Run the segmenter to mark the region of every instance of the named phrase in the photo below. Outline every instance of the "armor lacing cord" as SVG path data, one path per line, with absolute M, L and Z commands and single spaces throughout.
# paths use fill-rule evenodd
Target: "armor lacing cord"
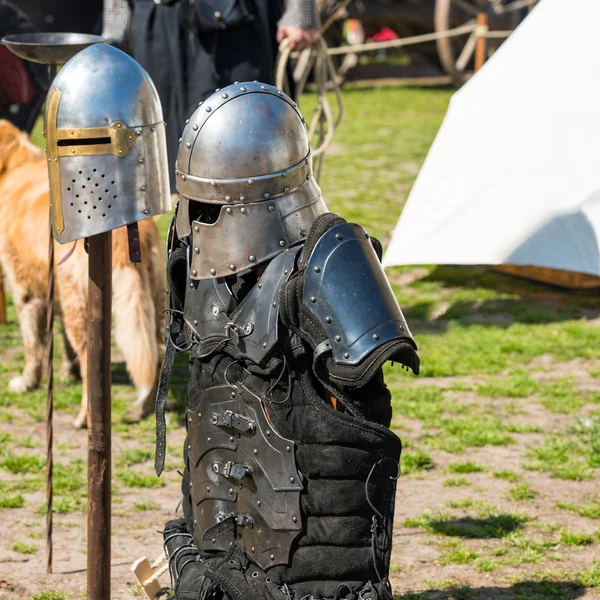
M 376 469 L 380 469 L 382 464 L 389 461 L 395 464 L 398 470 L 396 477 L 390 477 L 390 479 L 397 480 L 400 475 L 400 465 L 396 461 L 389 457 L 382 456 L 372 467 L 366 480 L 365 485 L 365 495 L 368 503 L 373 512 L 371 530 L 371 544 L 373 564 L 377 577 L 387 597 L 391 600 L 393 597 L 390 584 L 387 577 L 382 577 L 378 565 L 378 554 L 386 549 L 384 548 L 379 548 L 377 542 L 378 533 L 380 526 L 379 519 L 383 523 L 385 517 L 373 503 L 370 497 L 368 488 L 370 480 Z

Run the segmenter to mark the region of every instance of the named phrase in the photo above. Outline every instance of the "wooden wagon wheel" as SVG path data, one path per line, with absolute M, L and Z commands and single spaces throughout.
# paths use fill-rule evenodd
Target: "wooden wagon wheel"
M 514 29 L 531 8 L 536 4 L 538 0 L 435 0 L 434 19 L 434 28 L 436 32 L 443 32 L 458 26 L 475 22 L 477 14 L 481 12 L 487 13 L 490 29 Z M 471 35 L 467 37 L 443 38 L 436 40 L 438 55 L 443 68 L 452 78 L 454 84 L 459 87 L 464 83 L 465 75 L 475 49 L 475 36 Z

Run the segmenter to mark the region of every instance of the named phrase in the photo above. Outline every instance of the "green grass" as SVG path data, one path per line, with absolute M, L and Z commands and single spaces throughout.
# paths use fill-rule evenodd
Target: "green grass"
M 22 495 L 18 494 L 14 495 L 2 494 L 0 497 L 0 509 L 6 509 L 21 508 L 25 505 L 25 501 Z
M 128 471 L 122 471 L 118 473 L 119 479 L 128 487 L 151 488 L 159 488 L 165 485 L 164 479 L 159 478 L 155 475 L 141 474 L 130 470 Z
M 66 596 L 64 592 L 60 591 L 43 591 L 33 596 L 28 600 L 66 600 Z
M 530 501 L 537 497 L 538 493 L 531 489 L 530 485 L 525 482 L 521 482 L 523 483 L 518 483 L 510 487 L 507 494 L 510 499 L 514 501 Z
M 482 539 L 503 538 L 518 530 L 528 521 L 529 517 L 516 513 L 501 513 L 497 512 L 479 517 L 458 517 L 449 512 L 439 511 L 427 511 L 416 518 L 408 519 L 404 522 L 404 527 L 417 527 L 438 535 L 462 538 Z
M 401 459 L 401 473 L 406 475 L 414 472 L 432 469 L 435 466 L 432 458 L 428 453 L 423 450 L 410 448 L 404 450 Z
M 459 474 L 478 473 L 486 471 L 486 467 L 482 465 L 479 465 L 470 461 L 465 461 L 463 462 L 456 462 L 451 464 L 446 468 L 446 472 L 455 474 Z
M 133 503 L 132 509 L 136 512 L 141 512 L 153 510 L 158 510 L 161 508 L 156 504 L 151 502 L 145 501 L 142 501 Z
M 15 474 L 38 473 L 45 467 L 45 457 L 40 455 L 28 454 L 15 454 L 11 452 L 5 452 L 3 457 L 0 461 L 0 467 L 6 471 Z
M 470 481 L 464 477 L 457 478 L 449 478 L 444 481 L 444 487 L 466 487 L 471 485 Z
M 578 505 L 573 503 L 558 503 L 557 508 L 563 509 L 587 518 L 596 519 L 600 519 L 600 497 L 599 497 L 585 504 Z
M 144 449 L 134 449 L 121 452 L 117 461 L 117 465 L 127 467 L 144 462 L 148 460 L 154 459 L 154 450 Z
M 498 479 L 505 480 L 513 483 L 519 481 L 522 477 L 517 473 L 510 470 L 502 470 L 498 471 L 494 471 L 493 476 Z
M 578 533 L 566 531 L 562 531 L 560 535 L 561 541 L 564 544 L 568 546 L 585 546 L 593 544 L 595 540 L 594 536 L 588 534 L 582 533 Z
M 16 541 L 11 544 L 10 549 L 15 552 L 28 555 L 34 554 L 39 550 L 36 546 L 17 541 Z

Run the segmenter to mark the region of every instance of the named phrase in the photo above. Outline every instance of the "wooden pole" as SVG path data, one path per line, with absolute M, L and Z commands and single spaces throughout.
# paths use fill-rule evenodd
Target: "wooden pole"
M 6 303 L 4 283 L 3 276 L 1 268 L 0 269 L 0 324 L 6 324 L 7 320 L 6 313 Z
M 53 372 L 53 336 L 54 314 L 54 242 L 52 230 L 52 217 L 50 212 L 49 220 L 48 271 L 47 310 L 47 328 L 46 332 L 47 338 L 47 432 L 46 438 L 47 446 L 47 459 L 46 463 L 47 477 L 47 489 L 46 498 L 47 502 L 46 523 L 47 565 L 47 574 L 52 573 L 53 550 L 52 540 L 53 526 L 52 508 L 53 500 Z M 57 64 L 48 64 L 49 82 L 53 81 L 57 73 Z M 48 129 L 46 124 L 45 131 Z
M 110 600 L 111 512 L 111 321 L 112 231 L 89 237 L 88 342 L 88 517 L 87 568 L 88 600 Z
M 486 13 L 480 12 L 477 16 L 477 26 L 478 30 L 476 43 L 475 58 L 475 64 L 474 68 L 475 72 L 479 71 L 483 65 L 486 59 L 487 49 L 487 41 L 488 17 Z

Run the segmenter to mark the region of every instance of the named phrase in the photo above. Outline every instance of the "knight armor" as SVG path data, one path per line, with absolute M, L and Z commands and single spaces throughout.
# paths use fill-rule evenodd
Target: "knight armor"
M 46 135 L 53 229 L 53 236 L 61 243 L 105 232 L 171 210 L 166 147 L 165 128 L 160 101 L 152 81 L 138 63 L 122 51 L 105 44 L 95 44 L 78 53 L 65 64 L 52 84 L 46 102 Z
M 306 126 L 296 104 L 277 88 L 255 82 L 235 84 L 217 91 L 199 106 L 185 127 L 178 152 L 176 182 L 180 197 L 168 239 L 169 333 L 157 401 L 157 474 L 162 471 L 166 446 L 164 411 L 170 369 L 176 352 L 190 351 L 190 362 L 182 491 L 182 518 L 167 523 L 164 540 L 177 598 L 261 599 L 266 598 L 392 598 L 388 580 L 396 483 L 399 472 L 401 441 L 390 431 L 391 397 L 383 381 L 382 364 L 391 359 L 418 373 L 416 346 L 380 264 L 382 246 L 362 228 L 328 212 L 313 174 Z

